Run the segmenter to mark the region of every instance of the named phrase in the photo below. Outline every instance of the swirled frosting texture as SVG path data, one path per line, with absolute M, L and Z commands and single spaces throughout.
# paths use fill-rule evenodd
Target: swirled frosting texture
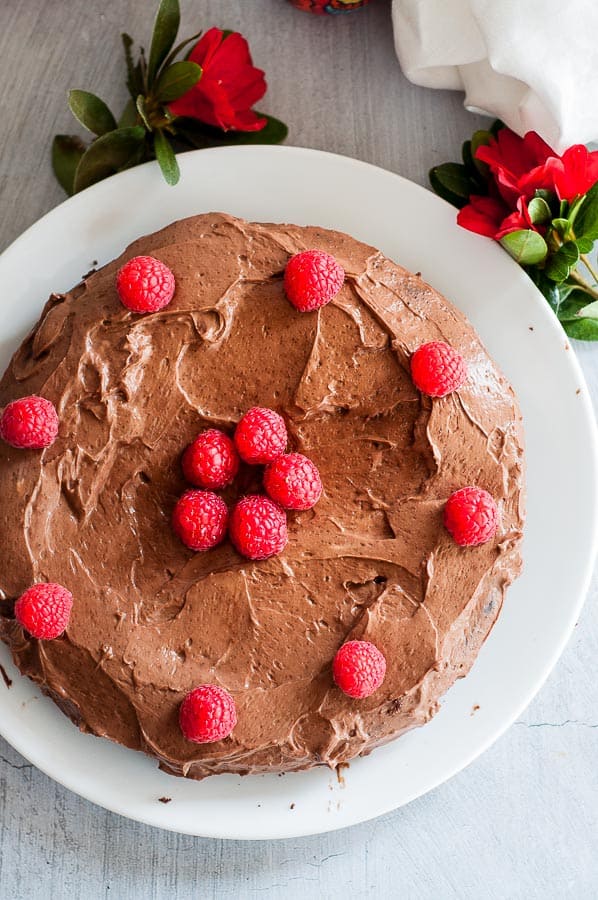
M 340 764 L 430 719 L 447 687 L 468 671 L 501 608 L 505 588 L 519 572 L 523 503 L 523 458 L 520 414 L 512 391 L 462 314 L 430 287 L 376 251 L 346 235 L 313 227 L 252 224 L 219 213 L 183 220 L 134 243 L 124 254 L 65 295 L 52 296 L 0 382 L 0 406 L 19 396 L 38 392 L 55 402 L 62 423 L 56 443 L 41 453 L 0 446 L 0 631 L 21 671 L 35 680 L 82 729 L 154 755 L 166 771 L 196 778 L 219 772 L 261 772 Z M 198 555 L 178 543 L 169 526 L 173 504 L 185 487 L 180 470 L 180 454 L 201 428 L 217 426 L 230 433 L 244 411 L 255 404 L 281 410 L 288 423 L 291 446 L 317 462 L 325 490 L 315 510 L 289 514 L 289 543 L 283 554 L 263 562 L 245 561 L 227 543 Z M 346 284 L 332 304 L 310 315 L 296 312 L 283 296 L 282 273 L 290 254 L 316 247 L 334 254 L 347 271 Z M 212 745 L 185 742 L 178 726 L 178 707 L 186 692 L 204 681 L 219 684 L 234 694 L 239 722 L 231 737 Z M 136 254 L 153 254 L 174 270 L 178 286 L 170 307 L 142 317 L 122 308 L 114 286 L 117 267 Z M 502 521 L 496 538 L 484 546 L 464 549 L 455 545 L 442 526 L 442 508 L 451 491 L 471 483 L 486 488 L 498 502 Z M 76 604 L 65 636 L 51 643 L 30 639 L 12 617 L 13 600 L 34 581 L 62 582 L 74 595 Z M 445 339 L 466 357 L 470 378 L 460 391 L 435 402 L 418 394 L 409 377 L 409 355 L 421 342 Z M 371 640 L 386 654 L 386 681 L 372 697 L 357 702 L 345 696 L 332 684 L 331 663 L 338 646 L 351 637 Z M 255 488 L 259 472 L 246 467 L 226 499 Z

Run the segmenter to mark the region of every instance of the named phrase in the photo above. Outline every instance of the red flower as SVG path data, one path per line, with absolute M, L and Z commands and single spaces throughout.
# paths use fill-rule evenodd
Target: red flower
M 598 180 L 598 151 L 589 152 L 584 145 L 571 146 L 561 157 L 534 132 L 529 132 L 522 138 L 504 126 L 487 144 L 478 148 L 475 157 L 486 163 L 490 170 L 487 182 L 488 196 L 471 195 L 468 204 L 459 211 L 457 221 L 464 228 L 499 240 L 505 235 L 520 229 L 533 229 L 543 234 L 546 228 L 532 224 L 528 210 L 528 203 L 539 189 L 546 190 L 569 202 L 586 193 Z
M 189 59 L 202 67 L 203 73 L 198 83 L 180 98 L 169 104 L 170 111 L 176 116 L 183 116 L 197 119 L 204 123 L 224 130 L 253 131 L 261 130 L 268 120 L 257 115 L 251 108 L 266 92 L 266 84 L 263 71 L 253 66 L 248 44 L 241 34 L 235 32 L 225 35 L 219 28 L 211 28 L 202 36 L 189 55 Z
M 479 147 L 476 153 L 476 158 L 487 163 L 494 178 L 498 189 L 505 202 L 512 207 L 516 204 L 518 197 L 527 192 L 531 198 L 537 188 L 545 187 L 551 189 L 550 179 L 546 174 L 546 161 L 557 154 L 534 132 L 528 132 L 523 139 L 507 128 L 502 128 L 488 144 Z
M 571 201 L 577 196 L 585 194 L 598 180 L 598 151 L 589 152 L 584 145 L 573 145 L 559 158 L 560 166 L 556 165 L 554 171 L 554 186 L 559 199 Z
M 476 233 L 494 238 L 503 221 L 508 214 L 508 209 L 503 202 L 492 197 L 471 195 L 469 199 L 469 204 L 459 210 L 457 217 L 458 224 L 467 229 Z
M 585 194 L 598 179 L 598 150 L 590 153 L 584 145 L 573 145 L 561 157 L 534 132 L 528 132 L 522 139 L 508 128 L 502 128 L 489 143 L 478 148 L 476 158 L 487 163 L 502 197 L 512 207 L 521 195 L 530 200 L 538 188 L 555 192 L 561 200 L 571 201 L 577 196 Z

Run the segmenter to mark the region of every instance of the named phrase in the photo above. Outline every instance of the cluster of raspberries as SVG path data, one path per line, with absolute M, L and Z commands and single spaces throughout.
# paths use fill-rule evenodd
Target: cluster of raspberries
M 203 551 L 213 548 L 223 541 L 227 531 L 236 550 L 249 559 L 262 560 L 282 551 L 288 540 L 286 510 L 308 510 L 316 504 L 322 494 L 322 484 L 317 467 L 310 459 L 299 453 L 285 453 L 288 440 L 286 425 L 281 415 L 268 408 L 254 407 L 245 414 L 236 427 L 233 440 L 221 431 L 214 429 L 203 431 L 183 453 L 182 466 L 185 478 L 198 489 L 185 491 L 176 504 L 172 518 L 173 529 L 184 544 L 192 550 Z M 238 472 L 241 460 L 250 465 L 264 465 L 263 485 L 267 495 L 255 494 L 245 496 L 236 503 L 230 513 L 224 500 L 214 492 L 231 484 Z
M 199 552 L 219 545 L 227 533 L 238 552 L 249 559 L 262 560 L 282 551 L 287 543 L 286 510 L 306 510 L 316 505 L 323 488 L 315 463 L 299 453 L 286 453 L 288 438 L 284 419 L 270 408 L 253 407 L 239 421 L 232 439 L 217 429 L 206 430 L 185 450 L 182 461 L 183 475 L 195 488 L 185 492 L 176 504 L 172 519 L 173 529 L 186 546 Z M 291 256 L 284 273 L 284 290 L 289 302 L 300 312 L 312 312 L 333 300 L 344 284 L 345 272 L 336 259 L 321 250 L 309 250 Z M 182 733 L 187 740 L 203 744 L 228 738 L 237 723 L 236 704 L 231 694 L 219 685 L 203 684 L 186 694 L 178 714 Z M 154 313 L 168 305 L 175 294 L 175 276 L 163 262 L 147 255 L 130 259 L 118 272 L 116 286 L 122 305 L 137 314 Z M 470 485 L 452 493 L 444 508 L 444 525 L 459 546 L 477 546 L 494 538 L 498 525 L 498 510 L 492 495 L 480 488 Z M 0 437 L 14 448 L 36 450 L 51 446 L 59 432 L 59 417 L 53 404 L 43 397 L 30 396 L 8 403 L 0 417 Z M 15 603 L 15 619 L 36 639 L 50 640 L 59 637 L 67 628 L 73 604 L 71 592 L 57 583 L 38 583 L 27 589 Z M 443 341 L 433 341 L 420 346 L 410 357 L 412 383 L 427 397 L 442 398 L 459 389 L 469 377 L 463 355 Z M 386 672 L 386 658 L 378 647 L 366 640 L 345 641 L 336 654 L 332 666 L 333 681 L 349 698 L 367 698 L 381 686 Z M 230 514 L 224 500 L 213 492 L 232 484 L 242 462 L 265 466 L 263 484 L 266 493 L 246 496 L 238 501 Z

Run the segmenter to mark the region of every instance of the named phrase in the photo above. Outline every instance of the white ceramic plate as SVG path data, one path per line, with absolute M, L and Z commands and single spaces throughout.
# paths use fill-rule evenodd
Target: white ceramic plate
M 0 258 L 0 369 L 37 316 L 49 292 L 67 290 L 95 263 L 103 264 L 118 255 L 130 241 L 182 217 L 216 209 L 255 220 L 315 224 L 340 229 L 372 244 L 423 277 L 457 304 L 470 318 L 491 353 L 514 385 L 524 414 L 528 465 L 528 517 L 524 546 L 525 572 L 508 593 L 502 614 L 469 676 L 450 691 L 434 721 L 349 766 L 342 784 L 325 768 L 286 776 L 214 777 L 198 783 L 162 774 L 150 758 L 77 731 L 55 706 L 11 666 L 7 649 L 1 645 L 0 660 L 14 681 L 9 691 L 0 679 L 0 731 L 29 761 L 78 794 L 113 811 L 153 825 L 195 835 L 236 838 L 276 838 L 323 832 L 360 822 L 397 808 L 448 779 L 479 755 L 514 721 L 547 678 L 575 624 L 589 581 L 596 538 L 597 482 L 597 445 L 593 415 L 583 377 L 566 337 L 526 275 L 496 244 L 456 227 L 454 210 L 431 193 L 391 173 L 348 158 L 296 148 L 247 147 L 197 151 L 180 157 L 182 178 L 177 188 L 166 187 L 154 163 L 119 174 L 60 205 L 27 231 Z M 583 447 L 584 465 L 571 465 Z

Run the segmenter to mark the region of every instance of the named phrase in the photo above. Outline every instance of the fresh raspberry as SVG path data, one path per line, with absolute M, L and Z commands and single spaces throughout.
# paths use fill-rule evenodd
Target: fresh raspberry
M 230 693 L 221 687 L 211 684 L 203 684 L 188 693 L 182 702 L 179 713 L 180 728 L 185 738 L 190 741 L 197 743 L 209 743 L 218 741 L 228 737 L 236 725 L 237 717 L 235 702 Z
M 16 448 L 23 449 L 41 449 L 51 445 L 57 436 L 59 425 L 58 415 L 52 402 L 44 398 L 33 395 L 13 401 L 6 406 L 0 419 L 0 435 L 7 443 Z
M 457 544 L 464 546 L 476 546 L 487 542 L 495 535 L 498 524 L 498 509 L 492 496 L 486 490 L 471 486 L 456 491 L 449 498 L 444 509 L 444 524 Z
M 245 414 L 237 425 L 234 437 L 234 441 L 240 457 L 249 464 L 266 464 L 273 461 L 283 454 L 286 447 L 288 438 L 284 419 L 279 414 L 268 408 L 254 407 Z
M 411 357 L 411 373 L 414 384 L 423 393 L 431 397 L 439 398 L 459 389 L 467 379 L 467 369 L 464 359 L 460 353 L 449 345 L 441 341 L 434 341 L 421 345 Z
M 210 549 L 221 543 L 225 536 L 228 522 L 228 510 L 224 501 L 214 493 L 208 491 L 188 490 L 180 497 L 175 506 L 172 517 L 172 525 L 173 529 L 182 542 L 192 550 L 201 551 Z
M 117 290 L 124 306 L 135 312 L 141 313 L 156 312 L 169 304 L 175 291 L 175 279 L 171 270 L 161 261 L 150 256 L 139 256 L 133 258 L 123 265 L 117 275 Z
M 287 297 L 293 306 L 303 313 L 315 310 L 329 303 L 339 292 L 343 286 L 345 275 L 344 270 L 334 257 L 320 250 L 309 250 L 297 254 L 291 257 L 286 266 L 284 276 L 284 289 Z
M 264 474 L 264 487 L 271 498 L 285 509 L 304 510 L 310 509 L 317 503 L 322 493 L 322 485 L 318 469 L 310 459 L 299 453 L 290 453 L 282 456 L 266 467 Z
M 367 641 L 359 640 L 353 640 L 347 642 L 340 647 L 333 661 L 333 678 L 338 687 L 348 696 L 361 699 L 369 696 L 375 692 L 383 682 L 386 671 L 386 659 L 382 652 L 373 644 Z
M 73 604 L 73 598 L 71 593 L 59 584 L 53 583 L 38 583 L 27 589 L 17 600 L 14 607 L 15 616 L 20 625 L 30 633 L 34 638 L 48 640 L 57 638 L 64 632 L 68 624 Z
M 239 458 L 233 442 L 227 435 L 215 428 L 202 432 L 185 451 L 182 460 L 182 467 L 185 478 L 191 483 L 202 488 L 215 490 L 223 488 L 232 482 L 239 469 Z
M 241 499 L 233 509 L 230 519 L 229 534 L 231 541 L 240 554 L 250 559 L 261 560 L 279 553 L 285 548 L 288 538 L 285 512 L 269 498 L 262 495 L 250 495 Z

